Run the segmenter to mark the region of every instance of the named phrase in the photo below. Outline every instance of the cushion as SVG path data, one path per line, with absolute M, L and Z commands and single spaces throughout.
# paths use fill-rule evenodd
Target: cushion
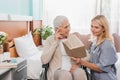
M 79 34 L 78 32 L 73 33 L 80 38 L 79 39 L 83 42 L 83 43 L 88 51 L 88 49 L 89 49 L 91 44 L 93 43 L 89 41 L 90 37 L 90 34 L 85 34 L 87 35 L 83 34 Z M 111 35 L 113 35 L 115 47 L 117 52 L 120 52 L 120 36 L 118 34 L 114 33 Z
M 120 52 L 120 36 L 118 34 L 114 33 L 113 34 L 115 47 L 117 52 Z
M 27 58 L 39 52 L 33 41 L 32 35 L 30 31 L 27 35 L 21 37 L 15 38 L 14 39 L 16 50 L 19 56 L 25 58 Z
M 73 33 L 82 41 L 85 46 L 86 49 L 88 50 L 90 47 L 92 43 L 92 42 L 89 41 L 90 37 L 90 34 L 80 34 L 77 32 Z

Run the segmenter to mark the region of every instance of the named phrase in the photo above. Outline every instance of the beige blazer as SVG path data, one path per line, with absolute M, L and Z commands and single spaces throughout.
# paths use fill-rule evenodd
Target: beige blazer
M 48 80 L 54 80 L 54 73 L 56 70 L 60 68 L 62 59 L 61 54 L 60 46 L 59 45 L 59 41 L 55 41 L 54 39 L 54 36 L 55 35 L 51 36 L 48 38 L 47 39 L 45 43 L 43 53 L 41 57 L 41 60 L 43 64 L 49 63 L 49 68 L 47 74 Z

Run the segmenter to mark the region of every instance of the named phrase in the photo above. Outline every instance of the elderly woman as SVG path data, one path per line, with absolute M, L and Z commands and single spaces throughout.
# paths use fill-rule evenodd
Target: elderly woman
M 113 42 L 113 40 L 109 32 L 109 28 L 107 20 L 104 15 L 98 15 L 92 19 L 91 22 L 91 31 L 94 37 L 94 39 L 92 41 L 93 43 L 89 51 L 90 55 L 90 57 L 89 61 L 84 61 L 78 58 L 71 58 L 75 61 L 77 61 L 75 62 L 91 69 L 91 74 L 92 80 L 117 80 L 116 73 L 116 69 L 115 64 L 117 60 L 117 57 L 115 48 Z
M 78 66 L 80 65 L 74 64 L 72 63 L 74 62 L 72 62 L 70 57 L 67 54 L 62 43 L 62 41 L 68 37 L 69 37 L 70 28 L 70 24 L 67 18 L 68 17 L 62 16 L 57 16 L 54 20 L 55 34 L 47 38 L 46 42 L 44 46 L 43 54 L 41 58 L 43 64 L 49 63 L 49 68 L 47 74 L 48 80 L 86 80 L 86 75 L 84 71 L 85 70 L 83 70 Z

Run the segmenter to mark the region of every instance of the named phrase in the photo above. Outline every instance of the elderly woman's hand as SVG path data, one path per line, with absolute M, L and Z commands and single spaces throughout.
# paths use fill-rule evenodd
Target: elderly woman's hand
M 76 64 L 72 65 L 72 66 L 70 70 L 70 72 L 72 72 L 77 68 L 79 68 L 79 65 Z
M 61 33 L 60 29 L 56 29 L 58 30 L 55 32 L 55 40 L 59 40 L 65 37 L 61 34 Z
M 71 57 L 72 60 L 75 61 L 76 64 L 81 64 L 81 59 L 79 58 Z

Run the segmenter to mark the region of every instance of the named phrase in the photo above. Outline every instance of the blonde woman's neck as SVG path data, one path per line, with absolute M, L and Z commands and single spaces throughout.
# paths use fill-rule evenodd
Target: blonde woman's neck
M 114 41 L 112 36 L 109 36 L 108 38 L 101 36 L 99 37 L 97 37 L 96 45 L 100 45 L 104 40 L 110 40 L 114 45 Z
M 105 39 L 106 38 L 99 38 L 101 39 L 97 39 L 96 44 L 97 46 L 101 44 Z

